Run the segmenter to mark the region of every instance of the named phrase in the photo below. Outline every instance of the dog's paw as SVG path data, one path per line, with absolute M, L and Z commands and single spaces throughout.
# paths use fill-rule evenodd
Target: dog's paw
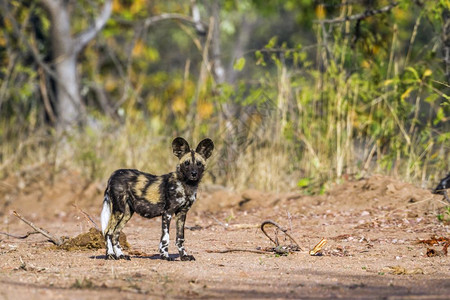
M 180 257 L 181 261 L 195 261 L 195 257 L 192 255 L 185 255 Z
M 128 255 L 121 255 L 117 258 L 120 259 L 127 260 L 131 260 L 131 257 Z
M 174 258 L 168 256 L 160 255 L 161 259 L 163 260 L 170 261 L 174 261 Z
M 106 254 L 105 259 L 108 260 L 115 260 L 120 259 L 114 254 Z

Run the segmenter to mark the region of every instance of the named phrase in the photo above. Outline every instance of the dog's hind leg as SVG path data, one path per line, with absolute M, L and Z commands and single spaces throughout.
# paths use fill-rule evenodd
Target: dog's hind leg
M 113 250 L 116 257 L 116 259 L 123 259 L 130 260 L 130 256 L 126 255 L 123 254 L 119 241 L 120 233 L 132 216 L 133 212 L 130 207 L 128 203 L 126 203 L 125 206 L 125 210 L 121 218 L 117 224 L 114 231 L 112 235 L 112 240 Z
M 123 217 L 123 213 L 118 212 L 114 212 L 111 216 L 109 220 L 108 226 L 104 234 L 105 238 L 106 250 L 106 259 L 118 259 L 115 252 L 114 247 L 115 249 L 114 242 L 115 228 L 116 228 L 120 221 Z
M 106 254 L 106 259 L 116 259 L 113 247 L 112 240 L 112 235 L 114 230 L 118 223 L 118 217 L 122 217 L 117 215 L 117 212 L 113 212 L 112 202 L 108 194 L 109 193 L 105 193 L 102 212 L 101 213 L 101 221 L 102 233 L 105 238 Z
M 106 192 L 105 195 L 102 213 L 101 214 L 101 218 L 102 232 L 105 238 L 106 250 L 106 259 L 129 259 L 129 257 L 124 256 L 120 246 L 119 241 L 120 232 L 131 217 L 132 213 L 129 205 L 125 200 L 127 196 L 125 195 L 118 200 L 114 200 L 113 196 Z M 119 209 L 117 203 L 121 203 L 119 201 L 120 201 L 124 204 L 121 209 Z

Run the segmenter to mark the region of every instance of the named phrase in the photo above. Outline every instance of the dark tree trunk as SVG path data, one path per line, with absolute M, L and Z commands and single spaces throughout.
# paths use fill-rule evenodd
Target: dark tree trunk
M 446 9 L 445 8 L 442 15 L 443 23 L 442 35 L 443 49 L 444 65 L 446 77 L 448 82 L 450 82 L 450 10 Z

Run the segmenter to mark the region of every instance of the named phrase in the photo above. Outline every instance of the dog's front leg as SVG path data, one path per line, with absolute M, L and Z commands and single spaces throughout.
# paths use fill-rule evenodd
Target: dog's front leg
M 190 255 L 187 254 L 184 247 L 184 229 L 187 211 L 181 211 L 176 215 L 177 221 L 176 220 L 177 230 L 176 245 L 178 249 L 181 261 L 190 261 L 195 260 L 194 256 Z
M 175 260 L 172 258 L 170 258 L 168 250 L 169 240 L 169 233 L 170 223 L 172 216 L 171 214 L 167 213 L 163 213 L 162 218 L 162 233 L 160 242 L 159 247 L 160 255 L 162 259 L 170 261 Z

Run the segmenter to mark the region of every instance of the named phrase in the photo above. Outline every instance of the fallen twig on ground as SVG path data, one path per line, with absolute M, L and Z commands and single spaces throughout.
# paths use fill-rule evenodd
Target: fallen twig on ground
M 26 232 L 28 233 L 22 236 L 12 234 L 4 232 L 0 232 L 0 234 L 6 235 L 6 236 L 18 239 L 24 239 L 33 234 L 37 234 L 41 232 L 35 231 L 31 231 L 33 232 Z
M 286 255 L 292 252 L 296 251 L 300 251 L 302 250 L 299 246 L 297 242 L 287 233 L 287 229 L 283 229 L 280 225 L 275 222 L 270 220 L 266 220 L 259 226 L 263 232 L 269 239 L 269 240 L 275 244 L 275 247 L 270 247 L 263 249 L 245 249 L 237 248 L 221 250 L 207 250 L 207 252 L 212 253 L 218 253 L 241 252 L 248 252 L 262 254 L 273 254 Z M 280 244 L 276 235 L 275 240 L 266 232 L 265 227 L 269 225 L 274 226 L 278 232 L 278 230 L 282 231 L 290 240 L 294 244 L 286 245 L 280 245 Z M 257 226 L 250 224 L 243 224 L 246 225 L 244 228 L 252 228 Z
M 234 248 L 234 249 L 216 250 L 206 250 L 206 252 L 211 253 L 222 253 L 239 252 L 248 252 L 262 254 L 269 254 L 272 252 L 268 251 L 260 250 L 246 249 Z
M 279 242 L 278 241 L 277 235 L 276 233 L 275 239 L 272 239 L 267 232 L 266 233 L 265 227 L 269 225 L 275 226 L 278 230 L 282 231 L 290 240 L 293 244 L 284 247 L 291 249 L 293 251 L 297 251 L 302 250 L 301 248 L 292 236 L 287 233 L 287 229 L 282 228 L 280 225 L 275 222 L 271 220 L 267 220 L 262 222 L 261 227 L 260 227 L 262 231 L 269 239 L 271 241 L 275 244 L 276 247 L 280 246 Z
M 44 235 L 48 240 L 50 242 L 57 246 L 56 248 L 65 250 L 70 251 L 74 250 L 95 249 L 105 248 L 105 243 L 104 238 L 100 230 L 96 229 L 98 228 L 91 227 L 88 232 L 79 234 L 79 235 L 73 238 L 65 237 L 58 238 L 54 236 L 47 231 L 43 229 L 38 227 L 30 221 L 23 217 L 15 211 L 13 211 L 14 215 L 35 230 L 35 232 L 30 232 L 24 236 L 17 236 L 9 234 L 3 233 L 10 236 L 23 239 L 27 238 L 30 234 L 38 233 Z M 124 249 L 128 249 L 129 245 L 127 242 L 125 234 L 122 231 L 119 237 L 120 243 Z
M 62 245 L 62 243 L 63 243 L 61 239 L 56 237 L 52 235 L 47 231 L 43 229 L 38 227 L 28 220 L 23 217 L 15 211 L 13 211 L 13 214 L 18 218 L 31 227 L 36 231 L 44 236 L 49 239 L 49 241 L 58 246 Z

